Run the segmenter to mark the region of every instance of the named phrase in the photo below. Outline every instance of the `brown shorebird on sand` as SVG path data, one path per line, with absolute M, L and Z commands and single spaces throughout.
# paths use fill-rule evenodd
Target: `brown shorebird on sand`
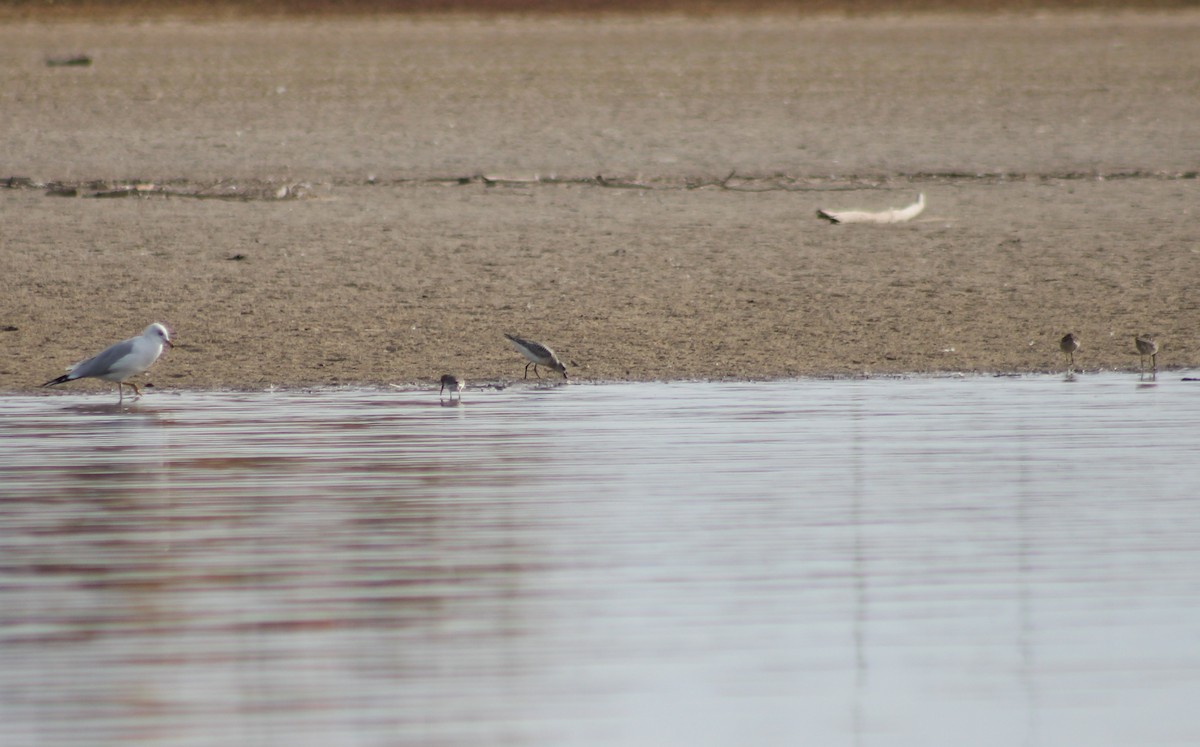
M 459 392 L 459 399 L 461 402 L 461 392 L 465 386 L 465 382 L 462 378 L 449 374 L 443 374 L 440 379 L 440 383 L 439 398 L 446 389 L 450 389 L 450 400 L 453 401 L 455 391 Z
M 1080 349 L 1080 342 L 1078 337 L 1072 332 L 1068 332 L 1060 341 L 1060 350 L 1069 357 L 1069 364 L 1068 371 L 1072 371 L 1074 367 L 1074 353 Z
M 1151 359 L 1153 372 L 1157 373 L 1157 367 L 1156 358 L 1158 350 L 1158 344 L 1154 339 L 1153 335 L 1147 334 L 1135 336 L 1135 345 L 1140 355 L 1140 368 L 1144 372 L 1145 364 L 1145 359 L 1148 355 Z
M 540 366 L 560 372 L 564 379 L 568 378 L 565 366 L 551 349 L 539 343 L 505 333 L 505 337 L 510 340 L 518 352 L 522 354 L 529 362 L 526 366 L 524 378 L 527 378 L 529 367 L 533 365 L 536 378 L 541 378 L 536 369 Z

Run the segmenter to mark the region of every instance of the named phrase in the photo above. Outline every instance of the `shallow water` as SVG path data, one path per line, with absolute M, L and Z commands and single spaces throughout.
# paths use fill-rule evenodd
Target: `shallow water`
M 466 391 L 463 405 L 440 406 L 436 392 L 356 391 L 150 394 L 132 407 L 114 408 L 108 395 L 8 397 L 0 409 L 0 745 L 883 745 L 1188 745 L 1200 743 L 1200 467 L 1196 426 L 1200 387 L 1173 373 L 1151 383 L 1126 374 L 1053 377 L 586 385 Z

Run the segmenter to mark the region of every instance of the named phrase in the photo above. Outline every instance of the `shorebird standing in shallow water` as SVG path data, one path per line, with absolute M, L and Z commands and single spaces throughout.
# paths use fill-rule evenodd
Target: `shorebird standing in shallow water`
M 537 369 L 539 365 L 559 372 L 563 375 L 564 379 L 568 378 L 565 366 L 551 349 L 539 343 L 505 333 L 505 337 L 510 340 L 518 352 L 522 354 L 529 362 L 526 366 L 524 378 L 527 379 L 529 367 L 533 365 L 536 378 L 541 378 Z
M 142 396 L 137 385 L 126 380 L 144 372 L 161 356 L 164 346 L 172 347 L 168 330 L 162 323 L 154 323 L 147 327 L 141 335 L 114 344 L 92 357 L 76 363 L 69 368 L 67 373 L 43 384 L 43 388 L 83 378 L 96 378 L 117 383 L 119 392 L 119 404 L 123 403 L 123 386 L 130 386 L 137 397 Z
M 1072 332 L 1068 332 L 1060 341 L 1060 350 L 1069 357 L 1068 373 L 1072 373 L 1074 366 L 1074 354 L 1080 347 L 1079 338 Z
M 1140 370 L 1144 372 L 1145 364 L 1145 359 L 1147 356 L 1151 357 L 1152 365 L 1152 372 L 1157 373 L 1156 355 L 1158 351 L 1158 344 L 1150 334 L 1135 336 L 1135 345 L 1140 355 Z
M 450 374 L 445 374 L 441 376 L 440 383 L 441 387 L 439 391 L 439 398 L 446 389 L 450 389 L 450 400 L 453 401 L 455 391 L 459 392 L 459 399 L 461 402 L 461 392 L 465 386 L 465 380 Z

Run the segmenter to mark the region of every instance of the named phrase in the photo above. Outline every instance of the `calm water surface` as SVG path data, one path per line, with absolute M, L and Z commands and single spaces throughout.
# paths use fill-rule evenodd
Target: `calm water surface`
M 107 393 L 5 398 L 0 404 L 0 738 L 2 745 L 680 745 L 1200 745 L 1200 386 L 1172 372 L 1151 383 L 1129 374 L 1047 377 L 523 387 L 465 393 L 464 405 L 440 406 L 436 392 L 155 393 L 120 411 Z

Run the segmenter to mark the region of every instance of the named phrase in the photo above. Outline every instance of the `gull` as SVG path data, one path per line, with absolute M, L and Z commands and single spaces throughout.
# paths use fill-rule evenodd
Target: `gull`
M 1080 347 L 1080 343 L 1079 339 L 1073 332 L 1069 332 L 1060 340 L 1060 350 L 1065 354 L 1069 356 L 1069 364 L 1068 371 L 1072 371 L 1074 364 L 1074 354 Z
M 68 373 L 45 383 L 43 388 L 83 378 L 95 378 L 117 383 L 119 392 L 119 404 L 123 403 L 123 386 L 130 386 L 139 398 L 141 393 L 137 385 L 126 380 L 144 372 L 161 356 L 164 346 L 173 347 L 167 327 L 160 323 L 153 323 L 146 328 L 141 335 L 114 344 L 92 357 L 76 363 L 68 368 Z
M 505 333 L 505 337 L 511 341 L 516 349 L 530 362 L 526 365 L 524 378 L 527 378 L 530 364 L 534 367 L 535 376 L 541 378 L 537 369 L 539 365 L 562 373 L 564 379 L 568 378 L 565 365 L 560 361 L 552 350 L 542 344 Z
M 1140 355 L 1140 368 L 1144 373 L 1145 359 L 1147 356 L 1151 357 L 1152 365 L 1152 372 L 1157 372 L 1156 356 L 1158 351 L 1158 344 L 1150 333 L 1135 337 L 1135 345 Z
M 846 223 L 868 223 L 885 224 L 905 222 L 910 220 L 924 211 L 925 207 L 925 195 L 920 193 L 916 202 L 904 208 L 894 208 L 877 212 L 854 210 L 843 211 L 817 210 L 817 215 L 833 224 Z
M 465 382 L 463 379 L 450 374 L 445 374 L 441 376 L 440 383 L 441 387 L 439 391 L 439 398 L 446 389 L 450 389 L 450 399 L 453 401 L 455 391 L 459 392 L 459 399 L 461 402 L 461 392 L 465 386 Z

